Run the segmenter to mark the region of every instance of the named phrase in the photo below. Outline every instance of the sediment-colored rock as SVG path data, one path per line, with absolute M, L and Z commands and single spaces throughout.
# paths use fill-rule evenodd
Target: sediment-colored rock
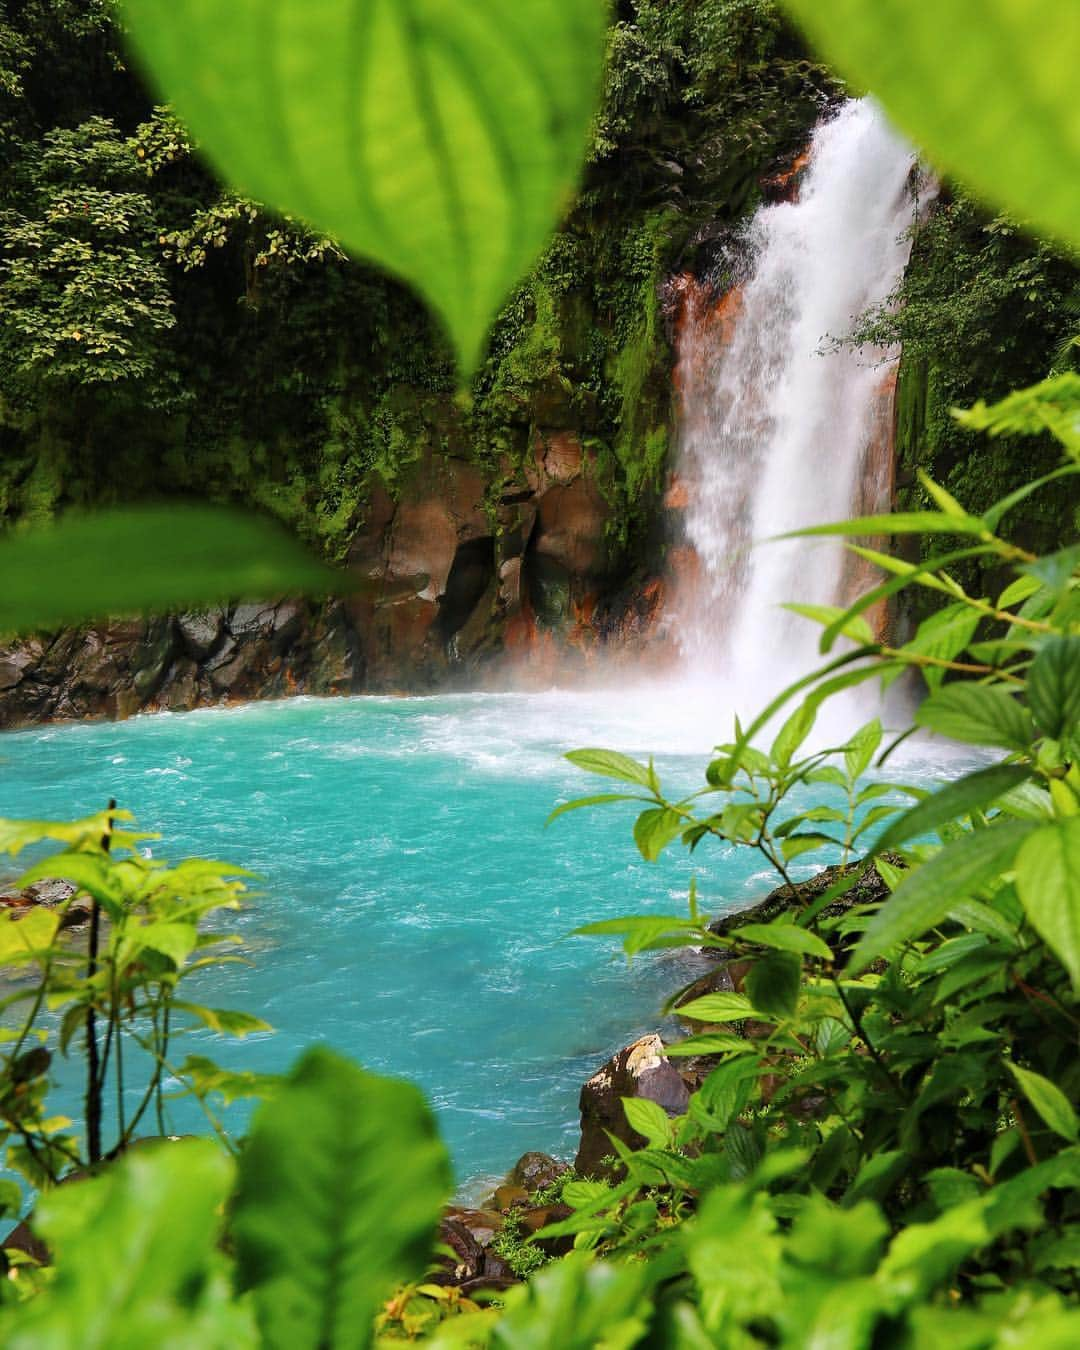
M 685 1113 L 690 1094 L 681 1075 L 665 1057 L 663 1043 L 657 1034 L 648 1034 L 621 1050 L 602 1066 L 583 1086 L 579 1100 L 582 1128 L 581 1140 L 574 1167 L 582 1175 L 604 1175 L 602 1160 L 613 1152 L 608 1132 L 634 1149 L 643 1147 L 646 1141 L 629 1126 L 623 1106 L 623 1099 L 636 1097 L 656 1102 L 672 1117 Z

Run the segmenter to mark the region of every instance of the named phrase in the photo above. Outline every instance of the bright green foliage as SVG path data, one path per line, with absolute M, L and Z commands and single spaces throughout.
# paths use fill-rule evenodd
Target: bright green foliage
M 672 801 L 643 765 L 615 763 L 596 750 L 572 757 L 583 768 L 632 780 L 645 800 L 634 836 L 646 858 L 677 841 L 693 849 L 711 838 L 761 854 L 787 886 L 792 905 L 772 921 L 712 930 L 692 893 L 689 917 L 648 914 L 587 926 L 582 932 L 621 938 L 627 954 L 680 946 L 706 947 L 735 959 L 736 992 L 714 992 L 669 1009 L 706 1029 L 669 1047 L 670 1056 L 709 1055 L 713 1066 L 681 1118 L 635 1108 L 630 1121 L 648 1142 L 636 1153 L 614 1143 L 621 1164 L 605 1195 L 569 1191 L 576 1213 L 550 1229 L 609 1259 L 681 1260 L 695 1291 L 655 1300 L 652 1329 L 675 1326 L 685 1345 L 1008 1345 L 1021 1324 L 1032 1345 L 1067 1345 L 1080 1334 L 1080 1313 L 1068 1274 L 1078 1248 L 1056 1248 L 1047 1226 L 1080 1239 L 1077 1022 L 1080 957 L 1080 780 L 1074 646 L 1080 633 L 1080 551 L 1071 544 L 1040 560 L 998 531 L 1019 492 L 976 516 L 932 482 L 925 483 L 940 511 L 861 522 L 858 533 L 964 530 L 1016 576 L 995 602 L 964 590 L 944 560 L 919 567 L 886 558 L 893 589 L 928 584 L 951 599 L 946 621 L 932 615 L 902 648 L 871 639 L 788 690 L 718 752 L 699 791 Z M 1006 761 L 974 769 L 934 792 L 878 781 L 871 771 L 884 739 L 876 721 L 835 750 L 806 749 L 822 699 L 880 674 L 886 685 L 905 667 L 938 674 L 916 720 L 934 732 L 1007 754 Z M 804 848 L 844 861 L 870 844 L 863 861 L 838 868 L 827 889 L 810 901 L 790 869 Z M 812 613 L 829 642 L 865 610 L 865 597 L 843 610 Z M 759 744 L 767 723 L 795 702 L 767 753 Z M 892 894 L 858 903 L 873 870 Z M 1050 490 L 1076 467 L 1074 456 L 1033 490 Z M 854 534 L 850 521 L 806 533 Z M 795 806 L 810 786 L 815 806 Z M 672 822 L 661 840 L 654 821 Z
M 1080 10 L 1069 0 L 944 0 L 929 7 L 902 0 L 784 0 L 812 37 L 847 76 L 879 97 L 894 119 L 941 169 L 954 174 L 984 197 L 1065 241 L 1080 246 L 1080 108 L 1073 96 L 1075 71 L 1080 61 Z
M 16 188 L 15 204 L 0 214 L 0 358 L 5 366 L 5 382 L 34 402 L 51 391 L 62 396 L 81 390 L 139 381 L 159 400 L 167 400 L 170 392 L 164 385 L 151 389 L 162 352 L 162 335 L 176 323 L 172 296 L 157 245 L 152 207 L 134 156 L 114 125 L 105 118 L 94 117 L 73 130 L 57 128 L 47 133 L 41 155 L 28 163 L 27 180 Z
M 139 1148 L 101 1176 L 53 1191 L 35 1211 L 35 1228 L 56 1256 L 59 1269 L 47 1295 L 0 1321 L 0 1334 L 10 1350 L 73 1347 L 89 1350 L 137 1350 L 155 1344 L 180 1350 L 237 1350 L 258 1344 L 248 1302 L 230 1301 L 224 1258 L 214 1250 L 220 1238 L 222 1208 L 232 1183 L 232 1163 L 211 1141 L 187 1140 Z
M 233 1221 L 241 1288 L 253 1288 L 263 1344 L 285 1350 L 362 1347 L 369 1343 L 376 1310 L 395 1284 L 423 1274 L 431 1251 L 436 1223 L 451 1188 L 449 1161 L 430 1112 L 418 1090 L 408 1084 L 367 1074 L 327 1050 L 313 1049 L 300 1061 L 274 1101 L 261 1106 L 240 1161 L 238 1190 Z
M 207 1025 L 232 1036 L 271 1028 L 251 1015 L 204 1008 L 178 996 L 185 979 L 208 964 L 226 962 L 234 940 L 228 933 L 200 934 L 208 915 L 238 908 L 244 889 L 242 869 L 194 858 L 172 866 L 143 855 L 142 844 L 151 837 L 122 828 L 131 813 L 109 810 L 75 822 L 0 820 L 0 849 L 13 857 L 27 847 L 53 840 L 67 847 L 47 855 L 22 874 L 23 886 L 46 879 L 66 880 L 76 887 L 75 894 L 54 908 L 36 907 L 25 913 L 6 909 L 0 915 L 0 963 L 19 979 L 4 1004 L 16 1012 L 15 1028 L 3 1031 L 4 1053 L 0 1063 L 0 1143 L 7 1146 L 6 1165 L 23 1173 L 35 1186 L 48 1186 L 71 1169 L 126 1150 L 155 1120 L 157 1134 L 167 1134 L 165 1080 L 174 1077 L 205 1106 L 212 1125 L 217 1126 L 206 1099 L 223 1088 L 209 1059 L 178 1067 L 171 1059 L 171 1047 L 195 1026 Z M 80 1045 L 84 1054 L 86 1142 L 83 1146 L 69 1131 L 70 1120 L 49 1113 L 47 1099 L 52 1058 Z M 119 1103 L 114 1138 L 103 1138 L 105 1092 Z M 149 1053 L 137 1075 L 125 1067 L 124 1047 L 137 1046 Z M 125 1084 L 142 1089 L 137 1107 L 127 1116 L 123 1110 Z M 89 935 L 85 944 L 73 940 L 67 931 L 76 922 Z M 246 1091 L 260 1093 L 265 1085 L 251 1074 Z
M 1069 971 L 1075 990 L 1080 994 L 1080 818 L 1074 810 L 1069 817 L 1039 829 L 1026 841 L 1016 860 L 1016 887 L 1032 925 Z M 1080 798 L 1069 799 L 1076 781 L 1059 795 L 1066 810 L 1080 809 Z
M 343 578 L 316 560 L 274 523 L 229 509 L 178 505 L 108 510 L 0 539 L 0 571 L 6 580 L 0 599 L 0 632 L 14 632 L 133 612 L 208 605 L 240 597 L 272 597 L 283 592 L 303 591 L 328 593 L 343 588 Z
M 279 0 L 271 12 L 256 0 L 237 0 L 226 9 L 198 0 L 125 0 L 132 36 L 154 77 L 234 186 L 310 222 L 413 284 L 431 301 L 448 327 L 467 371 L 475 368 L 491 318 L 511 287 L 534 259 L 568 200 L 585 150 L 603 50 L 605 14 L 598 0 L 512 0 L 450 9 L 431 0 L 384 4 L 374 0 Z

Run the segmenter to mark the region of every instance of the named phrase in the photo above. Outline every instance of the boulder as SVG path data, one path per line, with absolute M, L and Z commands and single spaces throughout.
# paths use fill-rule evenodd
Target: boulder
M 446 1210 L 445 1217 L 464 1227 L 481 1247 L 486 1248 L 503 1226 L 503 1215 L 495 1210 L 489 1209 L 475 1209 L 458 1206 L 451 1206 Z
M 550 1185 L 569 1170 L 568 1165 L 542 1152 L 530 1151 L 521 1156 L 507 1177 L 507 1183 L 512 1186 L 520 1186 L 531 1194 Z
M 506 1211 L 514 1207 L 518 1207 L 528 1204 L 530 1197 L 528 1190 L 519 1184 L 504 1184 L 496 1188 L 493 1199 L 496 1208 L 501 1211 Z
M 629 1126 L 623 1107 L 623 1098 L 636 1097 L 656 1102 L 672 1117 L 685 1113 L 689 1100 L 689 1093 L 683 1078 L 664 1056 L 664 1046 L 659 1036 L 654 1033 L 643 1037 L 621 1050 L 599 1069 L 582 1087 L 579 1102 L 582 1130 L 581 1140 L 574 1166 L 579 1173 L 588 1176 L 603 1176 L 606 1170 L 600 1161 L 613 1153 L 608 1132 L 633 1148 L 645 1147 L 646 1141 Z
M 855 907 L 885 901 L 890 891 L 873 866 L 867 867 L 860 861 L 845 866 L 837 865 L 827 867 L 807 880 L 796 884 L 794 892 L 782 884 L 751 908 L 720 916 L 709 925 L 710 931 L 721 937 L 727 936 L 732 930 L 747 924 L 768 923 L 787 911 L 802 912 L 838 881 L 854 873 L 865 872 L 849 889 L 821 911 L 819 917 L 827 919 L 840 917 Z M 902 860 L 893 855 L 887 859 L 899 864 Z M 835 943 L 834 949 L 840 957 L 839 943 Z
M 210 655 L 216 647 L 221 637 L 224 625 L 224 615 L 220 609 L 211 609 L 178 615 L 176 623 L 179 635 L 188 656 L 197 661 L 202 661 Z

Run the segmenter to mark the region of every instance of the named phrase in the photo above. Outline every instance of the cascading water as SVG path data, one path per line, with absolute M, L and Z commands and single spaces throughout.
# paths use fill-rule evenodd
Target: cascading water
M 849 334 L 856 316 L 890 296 L 908 261 L 915 200 L 910 187 L 915 156 L 869 99 L 850 102 L 815 131 L 797 200 L 760 208 L 746 235 L 747 279 L 719 302 L 684 314 L 679 355 L 682 422 L 679 473 L 686 502 L 686 531 L 697 558 L 698 579 L 678 621 L 680 646 L 692 677 L 721 682 L 735 705 L 748 712 L 818 661 L 816 625 L 781 608 L 784 601 L 832 605 L 844 596 L 845 551 L 833 540 L 762 541 L 790 530 L 888 506 L 892 445 L 879 454 L 883 423 L 890 427 L 896 353 L 832 347 L 829 341 Z

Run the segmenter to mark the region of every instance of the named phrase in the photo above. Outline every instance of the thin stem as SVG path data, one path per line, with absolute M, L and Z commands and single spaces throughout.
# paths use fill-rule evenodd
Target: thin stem
M 840 1000 L 857 1034 L 866 1046 L 869 1054 L 896 1094 L 902 1099 L 907 1100 L 907 1094 L 891 1069 L 866 1032 L 861 1017 L 855 1010 L 844 990 L 838 975 L 833 970 L 831 978 Z
M 163 1008 L 162 1025 L 161 1048 L 160 1052 L 161 1058 L 160 1063 L 164 1064 L 164 1057 L 168 1052 L 170 1028 L 170 1004 L 166 995 Z M 164 1117 L 164 1099 L 160 1071 L 157 1078 L 156 1107 L 156 1114 L 160 1133 L 165 1135 L 166 1131 Z
M 97 1039 L 96 1014 L 92 993 L 87 1007 L 86 1022 L 87 1056 L 87 1086 L 85 1104 L 89 1160 L 92 1165 L 101 1160 L 102 1082 Z M 100 937 L 100 904 L 92 896 L 87 968 L 87 982 L 92 982 L 97 974 Z M 108 855 L 110 847 L 113 822 L 110 816 L 101 843 L 102 850 Z M 110 798 L 108 808 L 110 812 L 116 808 L 116 799 Z
M 212 1128 L 222 1144 L 233 1157 L 238 1156 L 238 1152 L 221 1123 L 207 1103 L 204 1096 L 195 1087 L 190 1087 L 191 1094 L 195 1097 Z M 179 1069 L 171 1064 L 153 1045 L 147 1043 L 146 1039 L 133 1031 L 132 1034 L 139 1044 L 151 1054 L 162 1067 L 181 1082 L 185 1081 Z

